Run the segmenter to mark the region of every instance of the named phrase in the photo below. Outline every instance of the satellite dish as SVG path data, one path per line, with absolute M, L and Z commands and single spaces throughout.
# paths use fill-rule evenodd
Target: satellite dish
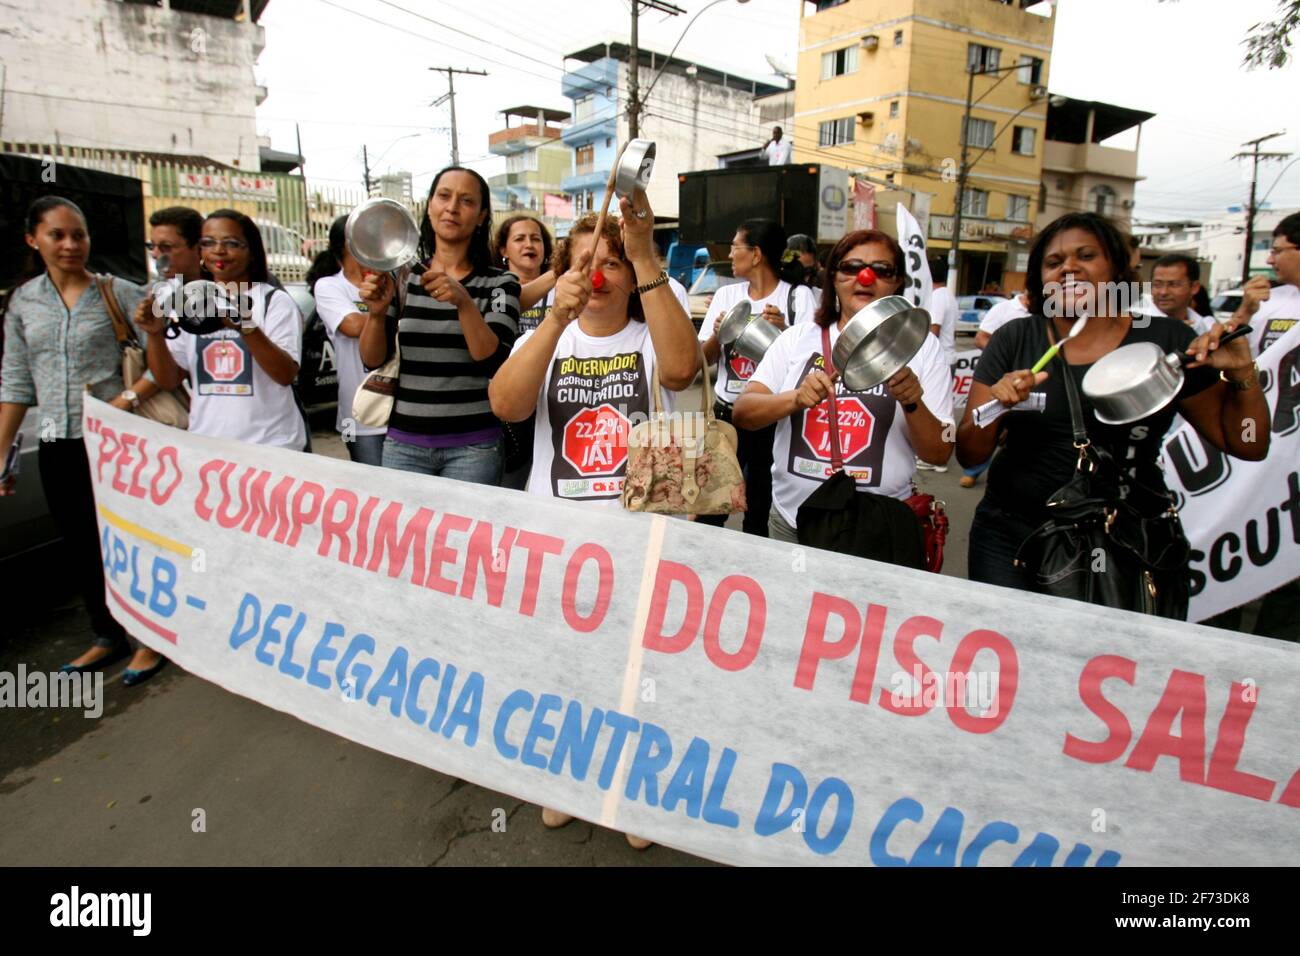
M 794 75 L 772 54 L 764 54 L 767 63 L 772 68 L 773 72 L 787 80 L 792 79 Z

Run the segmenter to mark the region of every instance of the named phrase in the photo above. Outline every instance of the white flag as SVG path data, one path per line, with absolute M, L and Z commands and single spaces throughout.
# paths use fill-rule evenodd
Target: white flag
M 906 260 L 907 283 L 899 292 L 920 308 L 930 311 L 933 288 L 933 281 L 927 259 L 925 235 L 917 221 L 902 203 L 898 203 L 896 213 L 898 240 L 904 251 Z

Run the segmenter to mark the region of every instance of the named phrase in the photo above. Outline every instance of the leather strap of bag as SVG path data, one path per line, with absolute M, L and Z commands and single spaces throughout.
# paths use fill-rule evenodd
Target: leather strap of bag
M 121 309 L 113 291 L 113 276 L 96 274 L 94 277 L 96 284 L 114 327 L 115 335 L 119 345 L 136 344 L 135 336 Z
M 1058 350 L 1056 358 L 1061 362 L 1065 389 L 1070 407 L 1074 445 L 1080 452 L 1080 465 L 1086 455 L 1084 451 L 1090 444 L 1083 416 L 1082 406 L 1077 387 L 1065 356 L 1066 343 Z M 1056 341 L 1050 317 L 1047 321 L 1047 336 L 1051 345 L 1056 345 Z
M 843 462 L 838 429 L 838 412 L 834 385 L 832 384 L 829 399 L 829 428 L 831 440 L 832 466 L 834 472 L 843 471 Z M 831 356 L 831 346 L 828 326 L 822 326 L 822 344 L 824 365 L 828 374 L 833 377 L 835 373 Z

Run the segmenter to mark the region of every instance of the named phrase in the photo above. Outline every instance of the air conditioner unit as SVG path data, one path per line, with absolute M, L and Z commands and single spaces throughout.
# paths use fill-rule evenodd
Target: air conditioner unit
M 865 126 L 871 126 L 874 121 L 874 112 L 870 111 L 863 111 L 858 113 L 858 117 L 861 123 Z
M 1048 91 L 1046 86 L 1040 85 L 1033 87 L 1030 92 L 1030 98 L 1033 100 L 1040 100 L 1047 96 Z
M 861 45 L 869 52 L 873 52 L 879 47 L 879 36 L 874 34 L 870 34 L 861 37 Z

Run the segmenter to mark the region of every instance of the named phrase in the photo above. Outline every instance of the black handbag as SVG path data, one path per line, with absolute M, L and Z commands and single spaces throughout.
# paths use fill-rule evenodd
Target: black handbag
M 1014 564 L 1031 572 L 1038 592 L 1118 609 L 1182 620 L 1186 620 L 1190 599 L 1188 570 L 1190 550 L 1172 495 L 1166 490 L 1157 491 L 1129 481 L 1132 487 L 1128 496 L 1120 497 L 1120 469 L 1107 451 L 1093 445 L 1087 435 L 1078 388 L 1062 352 L 1058 353 L 1071 413 L 1074 446 L 1079 453 L 1074 476 L 1048 498 L 1046 505 L 1051 517 L 1023 541 Z M 1149 505 L 1141 511 L 1133 502 Z
M 800 544 L 920 570 L 926 569 L 926 548 L 922 526 L 916 514 L 906 502 L 876 493 L 858 490 L 855 479 L 844 470 L 838 427 L 837 404 L 833 388 L 829 400 L 829 420 L 833 474 L 798 508 L 796 533 Z M 828 373 L 833 373 L 828 329 L 823 328 L 823 355 Z

